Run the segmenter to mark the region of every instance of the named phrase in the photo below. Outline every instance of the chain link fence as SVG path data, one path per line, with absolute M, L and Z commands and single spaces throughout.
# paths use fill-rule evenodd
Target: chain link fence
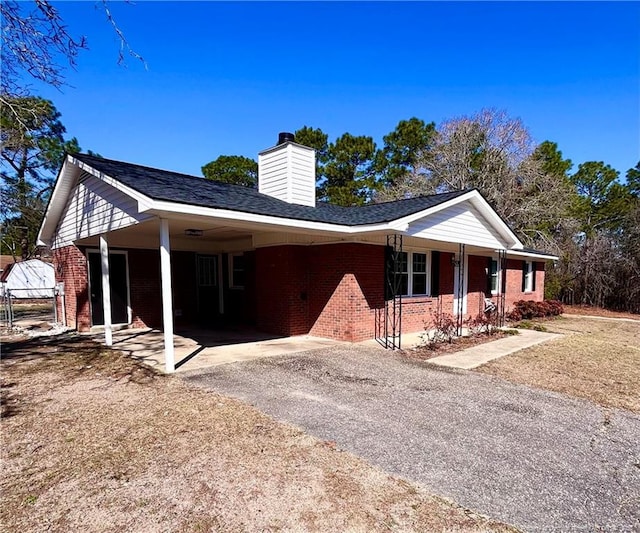
M 24 295 L 29 294 L 25 291 L 32 291 L 32 289 L 6 288 L 2 291 L 0 310 L 0 323 L 2 327 L 11 330 L 15 327 L 29 327 L 39 323 L 57 324 L 60 320 L 56 303 L 60 292 L 59 288 L 41 289 L 42 296 L 38 298 L 25 298 Z

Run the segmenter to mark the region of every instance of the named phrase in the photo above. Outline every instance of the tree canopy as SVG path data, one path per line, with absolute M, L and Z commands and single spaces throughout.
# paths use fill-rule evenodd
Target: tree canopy
M 4 250 L 14 255 L 19 254 L 25 256 L 31 254 L 35 247 L 35 239 L 53 181 L 54 174 L 61 166 L 65 153 L 79 152 L 80 148 L 75 138 L 65 139 L 66 129 L 60 120 L 61 116 L 51 101 L 36 97 L 10 98 L 13 108 L 2 106 L 0 110 L 0 136 L 2 144 L 0 167 L 2 181 L 0 214 L 3 220 L 2 243 Z
M 426 123 L 422 120 L 414 117 L 407 120 L 401 120 L 393 131 L 383 137 L 384 146 L 376 153 L 376 171 L 380 173 L 383 187 L 392 188 L 402 183 L 412 182 L 425 176 L 420 164 L 420 159 L 424 154 L 428 154 L 433 145 L 436 135 L 435 122 Z
M 236 184 L 253 188 L 257 187 L 258 164 L 255 160 L 242 156 L 230 156 L 222 155 L 202 167 L 202 172 L 205 178 L 215 181 Z
M 631 194 L 635 195 L 636 197 L 640 197 L 640 160 L 636 165 L 636 166 L 628 170 L 626 174 L 626 185 L 629 190 Z

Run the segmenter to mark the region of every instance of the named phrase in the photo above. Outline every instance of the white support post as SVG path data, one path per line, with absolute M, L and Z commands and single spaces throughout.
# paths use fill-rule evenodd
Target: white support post
M 103 307 L 105 338 L 105 344 L 108 346 L 112 346 L 113 342 L 112 333 L 112 318 L 110 292 L 109 259 L 109 252 L 107 240 L 105 236 L 101 235 L 99 239 L 101 259 Z
M 162 294 L 163 322 L 164 338 L 165 360 L 165 371 L 172 374 L 175 370 L 174 342 L 173 335 L 173 308 L 172 299 L 171 276 L 170 242 L 169 235 L 169 224 L 167 219 L 160 219 L 160 251 Z

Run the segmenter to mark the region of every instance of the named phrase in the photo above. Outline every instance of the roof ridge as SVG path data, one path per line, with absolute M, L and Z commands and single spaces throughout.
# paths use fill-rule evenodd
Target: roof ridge
M 87 158 L 98 161 L 102 161 L 135 167 L 156 172 L 161 172 L 199 181 L 201 183 L 209 183 L 218 184 L 235 188 L 240 188 L 244 191 L 249 190 L 256 190 L 251 187 L 209 179 L 204 176 L 198 176 L 161 168 L 138 164 L 120 160 L 94 156 L 82 153 L 76 153 L 74 154 L 70 154 L 72 157 L 81 156 L 81 158 Z
M 394 200 L 389 200 L 382 202 L 377 202 L 366 204 L 363 206 L 352 206 L 355 207 L 363 207 L 377 205 L 382 205 L 413 200 L 424 198 L 434 198 L 439 196 L 452 195 L 457 196 L 471 191 L 477 188 L 473 187 L 475 188 L 470 188 L 431 194 L 422 194 L 408 198 L 402 198 Z

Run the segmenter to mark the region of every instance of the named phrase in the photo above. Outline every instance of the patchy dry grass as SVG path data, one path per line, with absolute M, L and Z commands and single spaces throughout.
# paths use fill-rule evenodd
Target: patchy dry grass
M 509 526 L 481 517 L 390 476 L 351 455 L 336 449 L 333 443 L 319 441 L 290 426 L 278 423 L 244 403 L 188 386 L 177 378 L 159 375 L 141 365 L 83 339 L 67 337 L 3 346 L 2 377 L 2 466 L 0 522 L 6 531 L 261 531 L 514 531 Z
M 564 338 L 530 348 L 479 367 L 477 371 L 495 375 L 513 381 L 588 399 L 604 406 L 621 408 L 640 413 L 640 322 L 594 319 L 579 317 L 562 317 L 544 322 L 548 331 L 565 334 Z
M 615 318 L 628 318 L 640 321 L 640 314 L 636 314 L 627 312 L 613 311 L 608 309 L 585 305 L 571 305 L 563 304 L 565 314 L 585 316 L 595 316 Z

